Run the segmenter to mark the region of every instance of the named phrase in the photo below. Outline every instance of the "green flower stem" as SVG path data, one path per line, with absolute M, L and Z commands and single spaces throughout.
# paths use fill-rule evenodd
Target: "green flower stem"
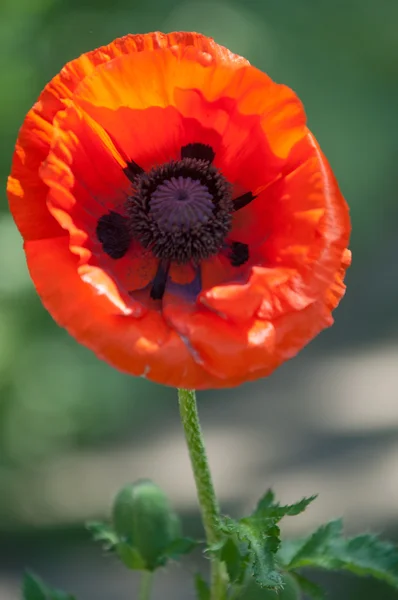
M 179 389 L 178 394 L 181 418 L 192 465 L 202 517 L 208 546 L 214 545 L 221 539 L 218 527 L 219 513 L 218 501 L 215 494 L 202 434 L 197 407 L 195 391 Z M 211 561 L 211 600 L 226 600 L 228 581 L 225 566 L 214 555 L 210 555 Z
M 141 577 L 138 600 L 150 600 L 153 581 L 153 573 L 149 571 L 143 571 Z

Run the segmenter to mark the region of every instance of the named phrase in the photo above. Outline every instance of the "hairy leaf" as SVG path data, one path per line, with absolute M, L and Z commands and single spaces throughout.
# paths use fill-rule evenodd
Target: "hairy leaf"
M 371 576 L 384 581 L 398 589 L 398 548 L 391 543 L 380 540 L 377 536 L 365 534 L 345 539 L 342 534 L 342 523 L 340 519 L 329 523 L 318 528 L 312 535 L 298 543 L 292 544 L 284 544 L 278 556 L 288 570 L 304 567 L 317 567 L 329 570 L 346 570 L 361 576 Z
M 334 569 L 339 568 L 340 563 L 335 557 L 331 556 L 328 550 L 333 540 L 341 538 L 343 528 L 342 521 L 339 519 L 321 526 L 307 538 L 291 543 L 284 543 L 284 548 L 282 547 L 279 557 L 286 566 L 290 569 L 306 566 L 314 565 L 315 559 L 318 566 L 327 569 Z
M 341 561 L 342 568 L 361 576 L 369 575 L 378 579 L 383 580 L 398 589 L 398 548 L 391 543 L 381 540 L 376 536 L 368 534 L 363 534 L 352 538 L 335 540 L 331 544 L 330 552 L 336 559 Z
M 280 544 L 279 533 L 279 529 L 276 525 L 274 520 L 261 520 L 249 517 L 238 521 L 228 518 L 224 518 L 221 524 L 221 528 L 224 532 L 235 536 L 241 541 L 247 544 L 248 551 L 246 561 L 251 570 L 253 576 L 260 586 L 275 589 L 281 588 L 282 584 L 282 579 L 276 564 L 275 555 Z
M 269 489 L 264 496 L 260 499 L 254 512 L 253 516 L 261 518 L 271 518 L 280 520 L 285 516 L 295 516 L 305 511 L 306 509 L 317 497 L 316 495 L 303 499 L 293 504 L 282 506 L 278 503 L 275 502 L 274 493 Z
M 243 581 L 248 563 L 248 557 L 247 544 L 243 545 L 238 543 L 235 537 L 229 536 L 224 542 L 220 550 L 219 555 L 220 560 L 224 562 L 226 566 L 230 582 L 239 584 Z

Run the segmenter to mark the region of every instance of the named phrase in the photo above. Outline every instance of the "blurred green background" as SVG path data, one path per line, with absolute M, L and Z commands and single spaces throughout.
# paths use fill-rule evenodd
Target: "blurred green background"
M 18 127 L 45 84 L 69 59 L 129 32 L 193 30 L 208 34 L 297 92 L 305 104 L 310 125 L 332 165 L 351 208 L 353 264 L 347 278 L 348 292 L 336 315 L 336 324 L 268 380 L 248 384 L 236 390 L 200 393 L 203 422 L 217 488 L 225 511 L 235 514 L 250 507 L 265 488 L 272 484 L 284 501 L 320 491 L 320 498 L 304 517 L 286 524 L 286 532 L 292 536 L 335 516 L 345 515 L 348 530 L 372 529 L 395 538 L 398 530 L 398 207 L 397 196 L 398 116 L 398 0 L 249 0 L 243 1 L 111 0 L 0 0 L 0 181 L 4 191 Z M 0 206 L 0 600 L 16 600 L 21 571 L 27 564 L 59 586 L 75 591 L 80 600 L 132 599 L 137 580 L 90 545 L 82 524 L 86 518 L 103 517 L 120 484 L 148 475 L 164 487 L 185 517 L 187 533 L 198 532 L 194 490 L 179 424 L 175 392 L 113 371 L 60 330 L 42 308 L 27 274 L 21 242 L 8 211 L 4 192 Z M 338 576 L 326 578 L 331 598 L 396 598 L 383 587 Z M 188 560 L 185 571 L 176 567 L 160 577 L 154 599 L 193 598 L 189 578 L 196 565 Z

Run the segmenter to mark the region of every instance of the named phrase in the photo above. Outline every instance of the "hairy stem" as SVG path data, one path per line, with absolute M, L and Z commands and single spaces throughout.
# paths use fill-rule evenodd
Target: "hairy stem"
M 195 391 L 179 389 L 178 394 L 181 417 L 194 475 L 200 508 L 208 546 L 212 545 L 219 541 L 220 535 L 218 527 L 219 514 L 219 508 L 213 485 L 201 429 L 197 407 Z M 228 580 L 225 567 L 214 555 L 210 555 L 211 561 L 211 600 L 226 600 Z

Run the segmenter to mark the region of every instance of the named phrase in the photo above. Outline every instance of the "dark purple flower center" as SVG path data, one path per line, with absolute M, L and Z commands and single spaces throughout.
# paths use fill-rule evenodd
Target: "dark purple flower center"
M 232 266 L 238 267 L 249 261 L 249 245 L 240 242 L 228 240 L 232 225 L 232 216 L 234 212 L 243 208 L 255 198 L 250 191 L 232 201 L 232 187 L 217 168 L 212 165 L 215 155 L 212 147 L 199 143 L 191 143 L 181 148 L 181 160 L 168 162 L 145 172 L 135 161 L 130 161 L 124 171 L 132 184 L 133 192 L 125 204 L 125 217 L 113 211 L 99 218 L 96 234 L 105 253 L 114 259 L 122 258 L 127 252 L 133 239 L 139 241 L 144 248 L 152 252 L 159 260 L 157 273 L 151 285 L 150 295 L 154 300 L 162 298 L 169 280 L 168 274 L 171 263 L 185 264 L 190 263 L 197 268 L 197 275 L 188 293 L 196 295 L 200 285 L 200 262 L 221 252 L 228 257 Z
M 191 261 L 195 264 L 218 253 L 222 247 L 231 229 L 234 208 L 232 198 L 232 188 L 220 172 L 208 160 L 187 157 L 177 161 L 171 161 L 153 169 L 146 173 L 138 174 L 133 181 L 134 194 L 127 200 L 126 207 L 129 229 L 131 237 L 139 240 L 143 247 L 150 250 L 159 259 L 185 264 Z
M 187 177 L 178 176 L 178 178 L 173 177 L 159 185 L 155 191 L 151 194 L 149 213 L 163 231 L 174 232 L 181 230 L 187 232 L 196 226 L 208 222 L 212 215 L 214 207 L 212 196 L 207 187 L 198 180 Z

